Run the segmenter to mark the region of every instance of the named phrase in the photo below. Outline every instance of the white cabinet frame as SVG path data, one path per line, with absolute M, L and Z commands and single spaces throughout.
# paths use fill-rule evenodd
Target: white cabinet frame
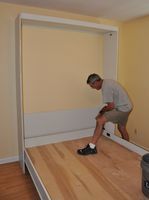
M 36 23 L 53 26 L 65 28 L 69 27 L 77 30 L 90 31 L 105 35 L 104 41 L 108 41 L 107 42 L 105 42 L 103 63 L 104 73 L 104 78 L 110 78 L 110 74 L 111 74 L 111 78 L 115 78 L 116 80 L 117 74 L 117 55 L 118 49 L 117 51 L 118 43 L 118 28 L 114 26 L 112 26 L 101 24 L 84 21 L 68 19 L 54 17 L 37 15 L 24 13 L 22 13 L 17 17 L 16 22 L 16 63 L 17 85 L 17 97 L 18 113 L 18 117 L 19 149 L 19 157 L 21 164 L 24 170 L 24 129 L 24 120 L 23 99 L 23 94 L 22 81 L 23 83 L 22 77 L 23 79 L 22 68 L 22 28 L 24 23 Z M 110 69 L 109 66 L 109 62 L 110 64 Z M 107 38 L 111 39 L 107 40 Z
M 24 120 L 23 97 L 23 90 L 22 57 L 22 28 L 24 23 L 30 23 L 28 24 L 36 23 L 41 24 L 48 25 L 61 28 L 72 28 L 77 30 L 90 31 L 98 33 L 103 34 L 104 40 L 104 45 L 103 54 L 104 52 L 103 61 L 103 78 L 108 78 L 117 79 L 117 73 L 118 51 L 118 27 L 84 21 L 54 17 L 37 15 L 33 14 L 21 13 L 16 20 L 16 74 L 17 96 L 18 122 L 18 131 L 19 153 L 19 159 L 23 170 L 25 173 L 25 165 L 26 165 L 31 175 L 37 189 L 39 193 L 41 199 L 51 199 L 40 179 L 25 149 L 25 133 Z M 110 123 L 109 127 L 110 133 L 110 138 L 120 143 L 124 143 L 124 146 L 127 146 L 128 144 L 125 145 L 126 141 L 121 141 L 121 139 L 114 135 L 114 129 Z M 106 131 L 104 134 L 106 135 Z

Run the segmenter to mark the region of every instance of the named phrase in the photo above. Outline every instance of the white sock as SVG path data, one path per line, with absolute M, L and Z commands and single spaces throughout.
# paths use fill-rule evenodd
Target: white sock
M 90 148 L 93 149 L 94 149 L 96 145 L 92 143 L 89 143 Z

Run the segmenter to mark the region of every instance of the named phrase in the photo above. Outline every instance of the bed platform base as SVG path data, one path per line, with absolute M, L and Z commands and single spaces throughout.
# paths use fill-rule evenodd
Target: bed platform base
M 42 182 L 35 168 L 34 167 L 34 166 L 26 150 L 25 150 L 24 154 L 25 164 L 29 172 L 32 179 L 37 190 L 41 200 L 52 200 L 47 192 L 47 191 L 43 184 L 42 183 Z

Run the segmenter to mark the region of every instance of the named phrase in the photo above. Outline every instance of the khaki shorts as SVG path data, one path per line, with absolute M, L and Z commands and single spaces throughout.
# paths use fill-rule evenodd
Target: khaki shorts
M 128 117 L 131 112 L 132 111 L 126 112 L 119 111 L 115 109 L 104 113 L 103 115 L 107 120 L 108 121 L 112 122 L 116 124 L 126 125 L 128 120 Z

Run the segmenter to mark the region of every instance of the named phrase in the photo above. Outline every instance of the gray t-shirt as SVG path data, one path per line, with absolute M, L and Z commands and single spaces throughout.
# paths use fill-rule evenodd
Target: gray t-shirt
M 132 107 L 132 103 L 127 93 L 123 87 L 117 82 L 113 80 L 108 79 L 104 79 L 103 81 L 101 90 L 102 92 L 103 103 L 114 102 L 115 108 L 116 109 L 120 111 L 127 112 L 131 111 L 133 106 Z

